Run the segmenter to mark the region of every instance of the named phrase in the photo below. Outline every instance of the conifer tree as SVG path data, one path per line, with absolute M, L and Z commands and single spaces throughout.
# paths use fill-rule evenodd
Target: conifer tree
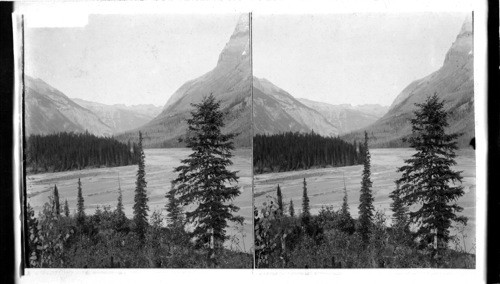
M 166 197 L 168 201 L 167 205 L 166 203 L 167 216 L 170 222 L 168 227 L 173 229 L 174 228 L 180 228 L 183 224 L 183 215 L 181 205 L 179 201 L 176 196 L 176 191 L 174 182 L 172 180 L 171 185 L 171 189 L 167 192 Z
M 69 217 L 70 211 L 69 213 L 69 208 L 67 199 L 65 199 L 64 209 L 64 213 L 66 217 Z
M 125 216 L 123 203 L 123 199 L 121 187 L 120 180 L 118 180 L 119 184 L 118 191 L 118 197 L 116 210 L 116 214 L 118 219 L 120 223 L 124 221 L 125 220 Z
M 407 216 L 408 212 L 408 208 L 404 205 L 402 200 L 400 196 L 400 188 L 399 183 L 396 182 L 396 189 L 391 192 L 389 196 L 392 200 L 390 207 L 393 212 L 393 216 L 392 220 L 394 228 L 402 228 L 407 227 L 408 223 Z
M 184 140 L 187 146 L 193 151 L 188 158 L 181 161 L 182 165 L 174 169 L 179 175 L 174 181 L 176 185 L 176 193 L 181 204 L 194 204 L 194 210 L 185 213 L 186 219 L 197 224 L 192 234 L 195 238 L 197 245 L 207 248 L 210 260 L 214 266 L 216 253 L 220 249 L 227 238 L 226 229 L 229 220 L 242 224 L 243 217 L 232 215 L 240 209 L 230 202 L 240 194 L 239 186 L 233 184 L 238 182 L 237 172 L 228 170 L 228 166 L 232 165 L 231 157 L 234 149 L 233 139 L 237 134 L 223 134 L 221 130 L 224 126 L 224 114 L 220 109 L 220 104 L 212 94 L 202 99 L 201 103 L 191 105 L 195 108 L 191 113 L 191 117 L 187 120 L 188 130 Z
M 78 186 L 77 205 L 77 222 L 79 225 L 83 225 L 85 221 L 85 213 L 84 200 L 82 192 L 82 185 L 79 177 L 78 182 Z
M 302 223 L 306 225 L 309 224 L 310 218 L 310 211 L 309 200 L 307 192 L 307 185 L 306 180 L 304 177 L 303 184 L 303 189 L 302 208 Z
M 291 198 L 289 208 L 289 213 L 291 217 L 294 217 L 295 213 L 294 204 L 293 206 L 293 201 Z
M 453 221 L 466 224 L 468 218 L 456 215 L 464 209 L 455 203 L 464 193 L 463 186 L 455 184 L 462 181 L 461 171 L 454 171 L 451 167 L 456 165 L 456 155 L 454 151 L 458 149 L 456 140 L 461 134 L 447 134 L 445 130 L 449 125 L 447 121 L 447 113 L 444 109 L 444 103 L 435 94 L 420 104 L 416 104 L 417 108 L 414 113 L 415 117 L 411 120 L 412 128 L 412 136 L 404 140 L 417 151 L 411 158 L 405 160 L 405 165 L 397 170 L 403 174 L 397 181 L 400 185 L 398 192 L 402 202 L 405 206 L 419 208 L 409 213 L 410 222 L 418 228 L 416 233 L 420 240 L 428 245 L 431 250 L 431 256 L 436 257 L 441 255 L 440 251 L 445 248 L 450 238 L 450 230 Z
M 340 212 L 339 228 L 340 230 L 350 234 L 354 233 L 355 229 L 354 221 L 349 211 L 348 198 L 345 182 L 345 178 L 344 180 L 344 194 L 342 206 Z
M 282 195 L 281 190 L 279 186 L 279 184 L 278 183 L 277 190 L 277 199 L 278 207 L 280 211 L 280 214 L 283 215 L 284 209 Z
M 344 194 L 343 201 L 341 209 L 341 214 L 344 215 L 350 215 L 348 202 L 348 198 L 346 189 L 344 186 Z
M 134 200 L 133 213 L 134 214 L 133 219 L 135 227 L 134 228 L 141 241 L 144 241 L 147 227 L 148 225 L 148 214 L 149 208 L 147 203 L 148 201 L 146 190 L 147 183 L 145 179 L 145 157 L 142 144 L 142 134 L 139 130 L 139 137 L 138 150 L 139 156 L 138 167 L 135 192 Z
M 371 169 L 370 160 L 371 156 L 369 152 L 368 145 L 368 135 L 365 130 L 365 139 L 363 147 L 362 146 L 363 152 L 362 157 L 364 157 L 362 178 L 361 185 L 360 199 L 360 203 L 358 207 L 359 211 L 359 232 L 365 245 L 368 244 L 370 236 L 372 224 L 374 213 L 373 199 L 371 190 L 372 182 L 370 178 L 371 174 Z
M 400 195 L 401 194 L 399 184 L 400 183 L 396 182 L 396 189 L 391 192 L 389 196 L 392 200 L 390 207 L 393 212 L 392 217 L 392 231 L 394 239 L 397 243 L 401 243 L 412 244 L 413 242 L 412 236 L 409 225 L 408 216 L 408 208 L 404 205 Z
M 53 213 L 54 211 L 56 215 L 59 216 L 61 211 L 60 204 L 59 196 L 57 187 L 58 186 L 54 185 L 53 196 Z

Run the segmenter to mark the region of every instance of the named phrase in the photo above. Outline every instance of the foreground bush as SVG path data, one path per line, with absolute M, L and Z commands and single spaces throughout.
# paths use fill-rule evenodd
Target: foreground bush
M 256 268 L 475 268 L 475 255 L 463 251 L 447 249 L 440 260 L 436 261 L 432 259 L 428 250 L 419 248 L 411 233 L 393 228 L 385 225 L 386 219 L 383 212 L 377 212 L 374 217 L 372 232 L 368 245 L 364 249 L 362 237 L 357 231 L 352 232 L 351 227 L 343 218 L 341 210 L 335 212 L 332 207 L 324 207 L 317 216 L 312 216 L 309 226 L 304 225 L 299 218 L 281 215 L 275 202 L 270 198 L 259 211 L 255 209 Z M 357 224 L 357 220 L 352 221 Z
M 207 268 L 214 264 L 208 261 L 204 250 L 196 248 L 194 244 L 190 242 L 190 235 L 183 228 L 171 229 L 163 226 L 163 218 L 160 213 L 156 212 L 152 215 L 145 237 L 145 243 L 141 242 L 139 236 L 132 230 L 133 224 L 131 220 L 122 217 L 108 207 L 98 208 L 94 214 L 86 217 L 83 225 L 78 225 L 75 216 L 64 217 L 53 213 L 49 202 L 45 204 L 44 209 L 36 218 L 30 208 L 31 215 L 27 215 L 29 226 L 29 240 L 28 250 L 30 267 L 59 268 Z M 248 253 L 238 252 L 222 249 L 215 261 L 217 268 L 252 268 L 252 255 Z

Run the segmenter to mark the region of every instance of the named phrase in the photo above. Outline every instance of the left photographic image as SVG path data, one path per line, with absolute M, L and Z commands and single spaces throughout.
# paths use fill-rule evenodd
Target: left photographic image
M 251 14 L 96 14 L 60 17 L 30 14 L 23 17 L 23 93 L 21 97 L 23 112 L 23 153 L 24 263 L 27 268 L 253 268 L 252 181 L 252 113 Z

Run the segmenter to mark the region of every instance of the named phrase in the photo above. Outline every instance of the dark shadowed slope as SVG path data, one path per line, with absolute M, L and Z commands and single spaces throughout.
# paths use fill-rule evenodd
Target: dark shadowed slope
M 47 134 L 61 132 L 83 132 L 87 131 L 93 134 L 101 136 L 108 136 L 112 135 L 112 128 L 102 121 L 91 111 L 77 104 L 60 91 L 51 86 L 42 80 L 33 78 L 29 76 L 25 76 L 25 112 L 24 114 L 26 135 L 37 134 Z
M 359 131 L 343 136 L 347 139 L 361 141 L 363 130 L 369 131 L 372 146 L 381 147 L 396 147 L 403 146 L 400 139 L 411 134 L 410 120 L 415 109 L 415 103 L 422 103 L 426 97 L 435 93 L 445 101 L 445 108 L 449 114 L 448 119 L 449 124 L 448 133 L 459 132 L 465 134 L 459 138 L 459 145 L 463 147 L 467 146 L 470 140 L 474 135 L 474 91 L 473 68 L 473 36 L 472 21 L 469 17 L 464 23 L 455 41 L 447 53 L 442 67 L 435 72 L 423 78 L 413 82 L 400 93 L 394 101 L 387 114 L 373 124 Z
M 226 118 L 224 132 L 240 133 L 235 140 L 237 146 L 251 146 L 251 76 L 249 16 L 246 14 L 241 16 L 234 31 L 219 57 L 216 67 L 212 70 L 198 78 L 189 81 L 182 85 L 169 99 L 160 114 L 147 124 L 134 130 L 118 136 L 117 138 L 124 141 L 137 139 L 138 131 L 142 131 L 144 135 L 144 146 L 149 147 L 177 147 L 182 145 L 177 142 L 178 138 L 185 135 L 187 127 L 186 119 L 190 117 L 191 103 L 199 103 L 203 97 L 212 93 L 221 103 L 221 108 L 228 113 Z

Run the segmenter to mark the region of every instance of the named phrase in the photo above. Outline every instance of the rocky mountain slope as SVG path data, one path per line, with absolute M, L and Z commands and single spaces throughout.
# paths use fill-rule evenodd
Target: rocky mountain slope
M 137 139 L 139 129 L 143 132 L 145 147 L 179 147 L 178 138 L 185 135 L 187 127 L 186 120 L 190 115 L 192 108 L 191 103 L 199 103 L 203 97 L 212 94 L 221 102 L 221 108 L 228 113 L 225 121 L 226 125 L 224 131 L 230 133 L 239 133 L 235 140 L 236 146 L 250 146 L 252 133 L 251 123 L 252 119 L 251 114 L 251 66 L 249 17 L 247 13 L 241 16 L 229 40 L 220 54 L 215 68 L 198 78 L 189 81 L 182 85 L 168 100 L 161 113 L 146 125 L 116 137 L 121 140 Z
M 371 144 L 376 147 L 392 147 L 403 146 L 400 139 L 411 134 L 410 120 L 415 109 L 415 103 L 421 103 L 427 97 L 436 93 L 445 103 L 445 108 L 449 115 L 448 119 L 449 125 L 448 132 L 453 133 L 459 132 L 464 134 L 459 139 L 459 146 L 467 146 L 470 140 L 474 135 L 474 86 L 473 63 L 473 32 L 472 19 L 468 18 L 463 24 L 459 33 L 447 53 L 441 68 L 433 73 L 408 85 L 396 98 L 385 115 L 373 124 L 359 131 L 343 136 L 347 139 L 361 141 L 364 129 L 368 132 L 371 138 Z
M 336 135 L 340 132 L 337 126 L 331 123 L 316 110 L 307 106 L 285 91 L 265 79 L 254 77 L 253 84 L 253 96 L 254 129 L 255 133 L 265 134 L 263 133 L 272 134 L 289 131 L 296 132 L 308 132 L 313 131 L 325 136 Z
M 333 125 L 339 129 L 339 134 L 343 134 L 360 129 L 373 123 L 383 115 L 387 111 L 388 107 L 374 104 L 366 105 L 353 106 L 349 104 L 334 105 L 300 98 L 298 100 L 307 106 L 319 112 L 323 116 Z
M 120 133 L 129 130 L 134 129 L 147 123 L 153 119 L 157 115 L 161 112 L 162 108 L 152 105 L 138 105 L 128 106 L 121 104 L 108 105 L 95 102 L 92 102 L 76 98 L 71 99 L 81 106 L 90 110 L 95 114 L 106 124 L 111 127 L 114 134 Z
M 28 136 L 34 134 L 47 134 L 61 132 L 82 132 L 87 131 L 93 134 L 101 136 L 110 136 L 113 132 L 112 128 L 104 122 L 90 110 L 81 106 L 70 99 L 60 91 L 40 79 L 33 78 L 26 75 L 25 78 L 24 118 L 25 128 L 25 135 Z

